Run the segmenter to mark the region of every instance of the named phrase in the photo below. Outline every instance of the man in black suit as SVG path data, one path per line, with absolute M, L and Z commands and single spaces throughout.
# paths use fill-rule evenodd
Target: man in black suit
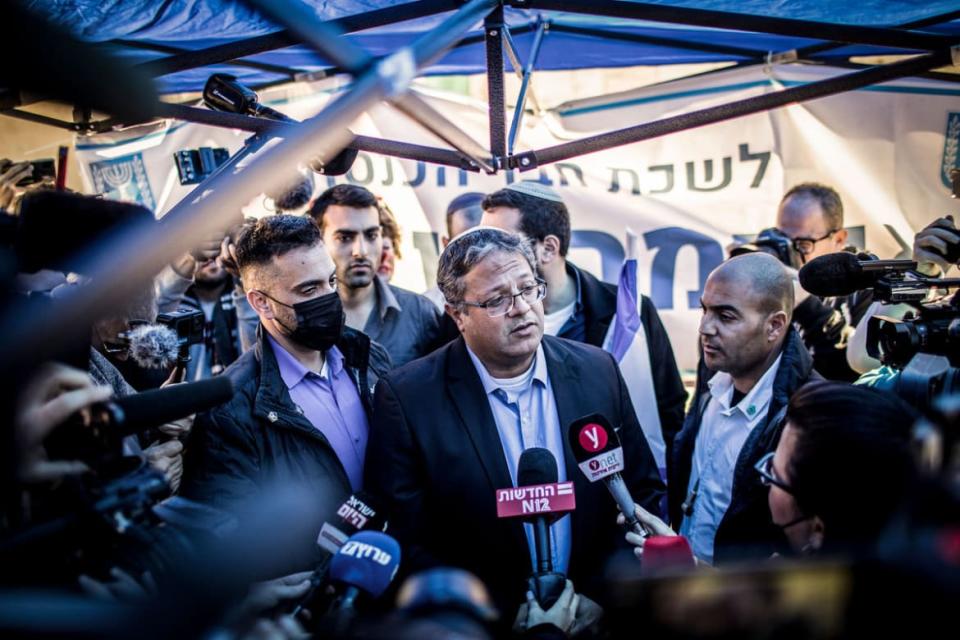
M 600 482 L 591 485 L 579 470 L 566 436 L 567 425 L 586 414 L 601 413 L 618 426 L 625 457 L 625 480 L 636 502 L 655 510 L 664 489 L 615 360 L 597 347 L 544 335 L 542 301 L 547 286 L 535 276 L 534 257 L 526 239 L 500 229 L 476 227 L 452 241 L 441 256 L 437 281 L 462 336 L 426 357 L 395 370 L 378 384 L 366 462 L 365 485 L 386 503 L 392 532 L 403 545 L 403 572 L 413 572 L 436 564 L 464 567 L 485 581 L 505 617 L 522 604 L 531 567 L 531 535 L 517 519 L 497 519 L 495 490 L 515 486 L 519 456 L 526 447 L 546 447 L 556 456 L 561 480 L 574 480 L 577 510 L 552 526 L 554 565 L 573 580 L 579 592 L 595 598 L 606 561 L 623 541 L 624 533 L 617 528 L 615 504 Z

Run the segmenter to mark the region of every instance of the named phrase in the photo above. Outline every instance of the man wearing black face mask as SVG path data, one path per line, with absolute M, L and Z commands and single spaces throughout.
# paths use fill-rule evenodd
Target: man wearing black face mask
M 198 417 L 188 446 L 183 495 L 228 510 L 266 486 L 300 484 L 318 496 L 318 510 L 305 516 L 316 519 L 316 534 L 331 504 L 338 504 L 347 494 L 360 489 L 373 385 L 389 367 L 389 355 L 365 335 L 344 326 L 344 315 L 336 289 L 335 267 L 321 240 L 319 229 L 307 217 L 280 215 L 264 218 L 244 231 L 236 243 L 236 258 L 247 300 L 260 319 L 258 343 L 226 370 L 237 390 L 232 401 Z

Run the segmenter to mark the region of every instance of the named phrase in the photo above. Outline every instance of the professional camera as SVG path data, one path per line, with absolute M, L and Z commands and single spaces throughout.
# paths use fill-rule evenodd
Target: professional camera
M 730 251 L 730 257 L 748 253 L 761 252 L 772 255 L 785 265 L 798 270 L 803 265 L 802 256 L 795 248 L 791 239 L 776 228 L 768 228 L 759 232 L 753 241 L 736 247 Z
M 158 324 L 168 327 L 176 334 L 179 346 L 178 365 L 185 365 L 190 359 L 189 350 L 192 345 L 204 342 L 205 319 L 203 313 L 199 310 L 180 308 L 175 311 L 159 314 L 156 320 Z

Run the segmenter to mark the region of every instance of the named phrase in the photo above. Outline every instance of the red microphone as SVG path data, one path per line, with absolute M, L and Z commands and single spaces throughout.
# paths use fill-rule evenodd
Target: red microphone
M 502 489 L 498 489 L 496 493 L 498 518 L 517 517 L 529 517 L 541 514 L 560 514 L 576 510 L 576 505 L 573 482 L 562 482 Z
M 643 557 L 641 565 L 641 575 L 647 577 L 670 571 L 685 570 L 695 567 L 694 556 L 686 538 L 682 536 L 650 536 L 645 540 L 643 548 Z

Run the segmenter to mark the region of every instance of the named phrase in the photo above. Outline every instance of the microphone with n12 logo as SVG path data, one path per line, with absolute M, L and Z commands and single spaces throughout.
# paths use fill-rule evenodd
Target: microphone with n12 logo
M 546 610 L 553 605 L 562 593 L 566 583 L 565 575 L 554 571 L 550 539 L 550 524 L 576 508 L 573 482 L 558 483 L 558 471 L 555 457 L 549 450 L 542 448 L 530 448 L 523 451 L 518 464 L 517 477 L 517 487 L 498 489 L 496 493 L 498 518 L 518 517 L 533 524 L 534 542 L 533 572 L 529 579 L 528 589 L 533 592 L 539 604 Z
M 624 456 L 619 437 L 606 418 L 599 414 L 592 414 L 575 420 L 568 429 L 568 439 L 579 467 L 590 482 L 602 480 L 626 520 L 627 527 L 639 535 L 646 537 L 649 533 L 635 516 L 635 503 L 620 472 L 624 469 Z

